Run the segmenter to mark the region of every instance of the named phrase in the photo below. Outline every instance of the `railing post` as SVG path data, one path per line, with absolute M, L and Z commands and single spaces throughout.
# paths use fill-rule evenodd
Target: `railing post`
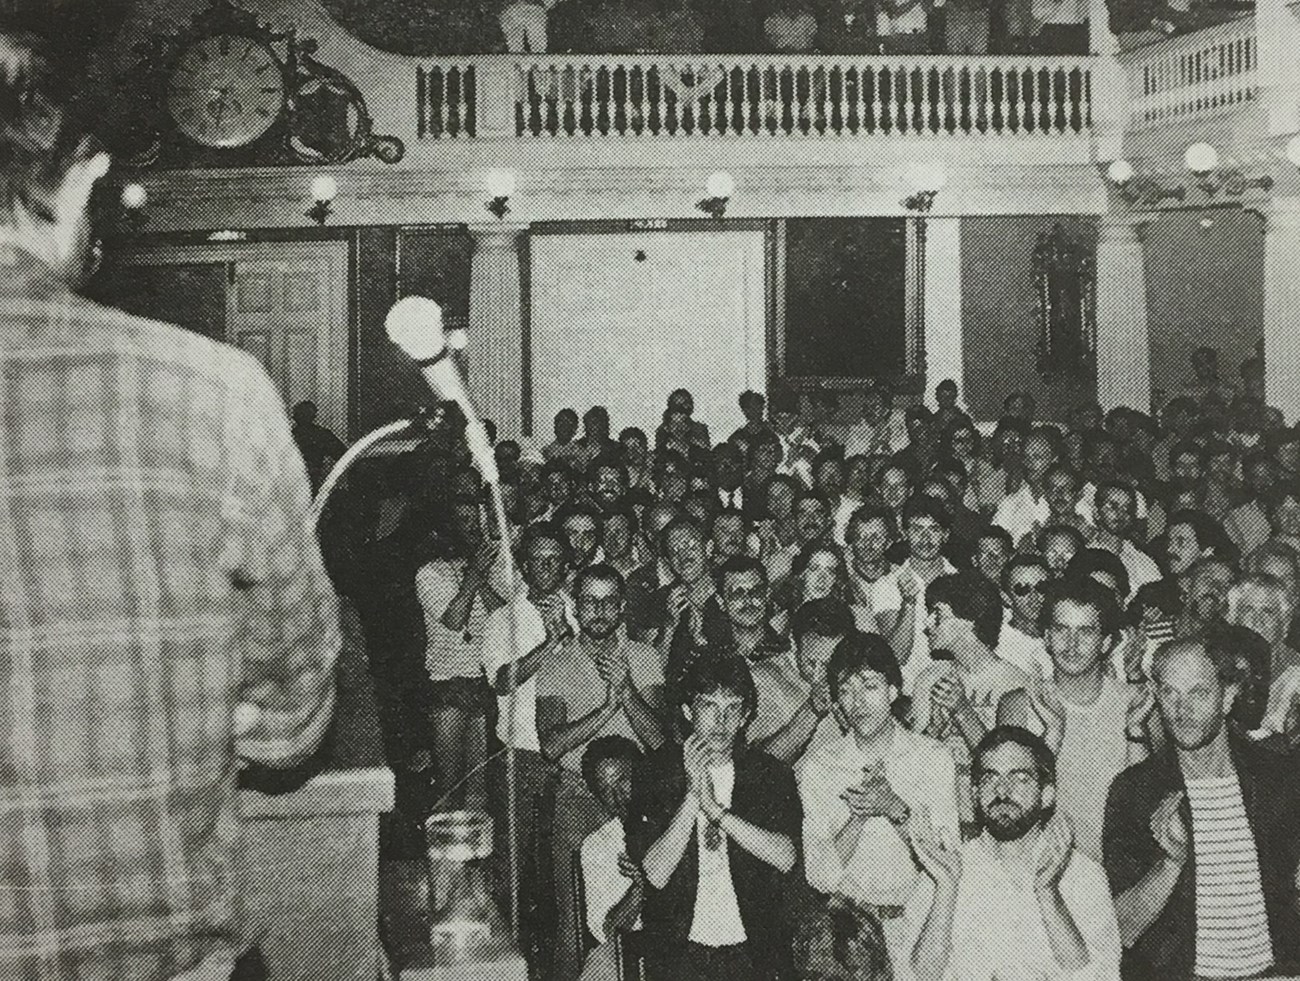
M 1259 89 L 1268 121 L 1269 135 L 1278 136 L 1300 132 L 1300 72 L 1297 68 L 1296 52 L 1300 49 L 1300 23 L 1296 9 L 1286 0 L 1257 0 L 1255 13 L 1257 46 Z
M 515 60 L 509 56 L 490 56 L 481 58 L 477 67 L 476 116 L 478 137 L 484 139 L 501 139 L 515 136 L 515 115 L 517 88 L 517 72 Z
M 1104 0 L 1090 0 L 1090 48 L 1096 56 L 1091 73 L 1092 110 L 1095 154 L 1098 161 L 1107 161 L 1122 158 L 1124 135 L 1128 127 L 1131 113 L 1128 72 L 1118 59 L 1118 42 L 1110 27 L 1108 6 Z

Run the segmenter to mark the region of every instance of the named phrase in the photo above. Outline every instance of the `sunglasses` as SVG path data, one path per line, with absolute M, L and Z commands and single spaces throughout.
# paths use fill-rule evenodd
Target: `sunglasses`
M 1049 587 L 1046 581 L 1034 583 L 1016 583 L 1010 586 L 1011 591 L 1014 595 L 1022 597 L 1027 596 L 1033 592 L 1045 595 Z

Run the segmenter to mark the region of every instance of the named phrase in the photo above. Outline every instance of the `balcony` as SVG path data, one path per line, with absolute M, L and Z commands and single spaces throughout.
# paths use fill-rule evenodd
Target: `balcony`
M 416 69 L 418 134 L 420 140 L 455 141 L 482 137 L 481 119 L 506 120 L 506 132 L 492 135 L 527 142 L 558 141 L 864 140 L 921 136 L 972 140 L 1027 137 L 1078 137 L 1091 127 L 1091 58 L 806 56 L 793 57 L 622 56 L 573 58 L 554 56 L 478 58 L 422 64 Z

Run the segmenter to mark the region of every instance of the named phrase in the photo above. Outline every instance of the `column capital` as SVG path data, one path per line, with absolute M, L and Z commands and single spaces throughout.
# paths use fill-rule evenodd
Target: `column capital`
M 1281 197 L 1272 199 L 1267 206 L 1256 211 L 1262 222 L 1265 234 L 1292 231 L 1300 231 L 1300 197 Z
M 468 230 L 473 241 L 475 249 L 488 251 L 503 250 L 517 251 L 520 238 L 528 232 L 530 226 L 526 223 L 519 223 L 500 221 L 468 224 Z
M 1103 243 L 1114 244 L 1139 244 L 1145 241 L 1150 223 L 1150 219 L 1133 220 L 1120 216 L 1103 216 L 1098 225 L 1099 245 Z

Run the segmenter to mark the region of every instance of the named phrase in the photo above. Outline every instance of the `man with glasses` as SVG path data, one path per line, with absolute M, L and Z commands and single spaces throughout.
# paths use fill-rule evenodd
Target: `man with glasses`
M 1010 619 L 1003 626 L 999 636 L 996 652 L 997 656 L 1018 668 L 1031 677 L 1051 677 L 1052 663 L 1045 646 L 1040 622 L 1045 591 L 1051 576 L 1043 556 L 1035 554 L 1021 554 L 1012 558 L 1003 571 L 1002 588 L 1010 603 Z
M 658 654 L 652 647 L 628 639 L 624 629 L 624 580 L 611 566 L 599 564 L 583 569 L 575 579 L 574 594 L 578 632 L 559 657 L 545 659 L 537 673 L 537 726 L 542 755 L 558 765 L 552 836 L 552 870 L 559 916 L 554 981 L 574 981 L 581 965 L 574 941 L 573 854 L 584 838 L 603 823 L 604 815 L 581 775 L 581 758 L 584 748 L 598 736 L 616 734 L 635 740 L 646 749 L 655 749 L 666 741 L 662 713 L 664 681 Z
M 790 936 L 780 909 L 797 861 L 801 816 L 797 787 L 790 767 L 744 743 L 744 730 L 755 714 L 756 695 L 747 665 L 737 657 L 713 656 L 697 659 L 681 685 L 680 708 L 689 730 L 684 746 L 671 744 L 651 755 L 634 777 L 628 832 L 629 857 L 642 866 L 646 881 L 642 912 L 646 981 L 764 981 L 789 975 Z
M 1118 976 L 1121 948 L 1114 907 L 1102 868 L 1075 848 L 1070 821 L 1053 812 L 1056 796 L 1055 760 L 1042 739 L 1019 727 L 1003 726 L 990 731 L 974 749 L 974 775 L 980 836 L 953 849 L 921 821 L 913 825 L 912 842 L 926 873 L 908 905 L 907 920 L 912 935 L 911 966 L 918 981 L 987 981 L 991 978 L 1071 979 L 1075 981 L 1110 981 Z

